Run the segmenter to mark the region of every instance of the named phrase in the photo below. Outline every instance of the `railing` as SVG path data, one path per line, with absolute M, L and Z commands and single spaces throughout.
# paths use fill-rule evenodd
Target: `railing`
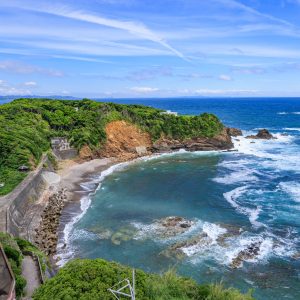
M 3 265 L 3 271 L 2 273 L 3 277 L 11 277 L 9 278 L 1 278 L 1 283 L 5 282 L 5 280 L 7 280 L 9 285 L 7 289 L 4 285 L 4 290 L 0 291 L 4 295 L 5 295 L 7 300 L 14 300 L 15 298 L 15 279 L 8 260 L 3 249 L 1 243 L 0 245 L 0 255 L 2 260 L 5 265 Z

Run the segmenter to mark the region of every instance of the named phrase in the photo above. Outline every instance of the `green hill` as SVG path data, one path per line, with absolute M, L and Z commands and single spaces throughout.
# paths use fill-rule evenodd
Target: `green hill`
M 136 125 L 150 134 L 153 142 L 163 136 L 176 139 L 184 139 L 196 137 L 212 137 L 221 132 L 223 126 L 216 116 L 207 113 L 197 116 L 177 116 L 169 114 L 162 114 L 162 110 L 139 105 L 123 105 L 111 103 L 104 103 L 92 101 L 87 99 L 70 101 L 71 100 L 31 99 L 19 99 L 0 106 L 0 184 L 4 182 L 4 186 L 0 188 L 0 196 L 8 193 L 26 177 L 26 173 L 19 172 L 18 169 L 22 164 L 34 169 L 43 153 L 50 149 L 50 138 L 56 136 L 63 136 L 68 138 L 72 145 L 79 150 L 86 144 L 93 150 L 99 149 L 105 144 L 106 138 L 105 127 L 107 123 L 117 120 L 124 120 Z

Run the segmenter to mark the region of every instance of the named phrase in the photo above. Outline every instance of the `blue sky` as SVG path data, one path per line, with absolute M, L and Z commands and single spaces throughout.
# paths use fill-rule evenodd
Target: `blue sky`
M 300 96 L 300 0 L 88 0 L 53 0 L 49 1 L 13 0 L 0 0 L 0 95 L 69 95 L 83 97 L 160 97 L 185 96 Z

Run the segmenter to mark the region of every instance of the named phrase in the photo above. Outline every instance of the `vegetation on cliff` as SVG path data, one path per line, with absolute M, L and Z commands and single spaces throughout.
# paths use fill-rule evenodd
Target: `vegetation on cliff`
M 91 260 L 87 259 L 82 260 L 78 259 L 70 262 L 58 272 L 56 276 L 50 279 L 43 285 L 38 288 L 33 297 L 34 300 L 40 300 L 57 299 L 55 300 L 83 299 L 104 300 L 115 299 L 108 289 L 120 281 L 126 278 L 131 278 L 132 269 L 114 262 L 110 262 L 100 259 Z M 190 299 L 199 300 L 253 300 L 250 292 L 247 294 L 242 294 L 238 291 L 234 289 L 226 289 L 221 284 L 203 285 L 199 285 L 193 280 L 177 276 L 172 270 L 162 275 L 148 274 L 141 270 L 136 270 L 136 299 L 147 300 L 168 300 L 172 299 L 176 300 L 186 300 Z
M 29 252 L 33 253 L 39 257 L 41 262 L 45 261 L 45 255 L 32 244 L 24 239 L 13 237 L 9 234 L 0 232 L 0 242 L 2 245 L 5 253 L 10 263 L 13 272 L 15 277 L 16 285 L 16 294 L 18 298 L 22 296 L 24 289 L 26 285 L 26 279 L 22 275 L 22 265 L 23 255 L 29 254 Z M 44 263 L 42 263 L 42 268 L 45 270 L 46 267 Z
M 20 166 L 25 165 L 32 169 L 37 165 L 43 153 L 50 148 L 50 138 L 56 136 L 63 136 L 68 138 L 73 146 L 80 149 L 87 144 L 92 150 L 101 148 L 105 144 L 106 138 L 105 127 L 109 122 L 117 120 L 125 120 L 138 126 L 143 130 L 149 133 L 154 142 L 162 136 L 177 139 L 185 139 L 195 137 L 212 137 L 221 132 L 223 126 L 216 116 L 206 113 L 199 116 L 177 116 L 169 114 L 163 114 L 161 110 L 139 105 L 125 105 L 97 102 L 86 99 L 80 101 L 41 99 L 20 99 L 0 106 L 0 195 L 4 195 L 10 192 L 19 182 L 23 180 L 27 173 L 17 171 Z

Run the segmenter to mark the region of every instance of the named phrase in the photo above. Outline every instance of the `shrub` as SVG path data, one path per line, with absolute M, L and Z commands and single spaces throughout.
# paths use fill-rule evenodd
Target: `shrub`
M 89 259 L 77 259 L 70 262 L 60 270 L 56 276 L 46 281 L 46 283 L 39 287 L 33 295 L 33 300 L 46 300 L 50 299 L 61 300 L 71 299 L 98 300 L 111 300 L 116 298 L 107 290 L 118 282 L 126 278 L 131 278 L 131 268 L 122 265 L 114 262 L 110 262 L 100 259 L 91 260 Z M 177 276 L 173 269 L 162 275 L 148 274 L 141 270 L 136 270 L 136 298 L 143 300 L 186 300 L 190 299 L 197 300 L 254 300 L 250 295 L 244 295 L 233 289 L 226 289 L 221 285 L 199 285 L 193 280 Z

